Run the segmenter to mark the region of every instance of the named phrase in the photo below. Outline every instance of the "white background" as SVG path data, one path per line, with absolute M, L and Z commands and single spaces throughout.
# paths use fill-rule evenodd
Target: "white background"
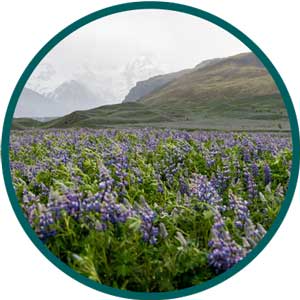
M 62 29 L 74 21 L 96 10 L 122 2 L 111 0 L 72 0 L 53 0 L 49 1 L 29 0 L 23 1 L 12 0 L 0 2 L 0 35 L 1 41 L 0 54 L 0 123 L 2 127 L 6 108 L 12 92 L 21 74 L 31 59 L 47 41 Z M 0 177 L 0 299 L 7 299 L 70 299 L 74 300 L 117 299 L 89 288 L 75 281 L 56 268 L 36 249 L 19 224 L 14 214 L 7 196 L 2 176 Z M 266 53 L 280 73 L 288 88 L 299 117 L 300 112 L 299 55 L 300 51 L 299 36 L 300 21 L 298 1 L 293 0 L 279 1 L 269 1 L 253 0 L 249 1 L 181 0 L 180 3 L 194 6 L 212 13 L 228 21 L 249 36 Z M 221 298 L 225 300 L 252 299 L 300 299 L 299 280 L 300 261 L 299 257 L 300 249 L 300 213 L 299 184 L 288 214 L 278 232 L 262 253 L 252 262 L 236 275 L 219 285 L 201 293 L 184 298 L 209 300 Z

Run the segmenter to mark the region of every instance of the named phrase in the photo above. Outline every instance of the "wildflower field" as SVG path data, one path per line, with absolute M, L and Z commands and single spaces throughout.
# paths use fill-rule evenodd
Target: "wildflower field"
M 98 129 L 37 130 L 12 131 L 10 145 L 10 166 L 17 198 L 31 226 L 42 241 L 57 257 L 76 271 L 93 280 L 106 285 L 126 290 L 155 292 L 176 290 L 202 283 L 229 269 L 247 255 L 263 237 L 278 214 L 287 188 L 292 155 L 290 137 L 278 134 L 262 133 L 232 133 L 154 129 Z

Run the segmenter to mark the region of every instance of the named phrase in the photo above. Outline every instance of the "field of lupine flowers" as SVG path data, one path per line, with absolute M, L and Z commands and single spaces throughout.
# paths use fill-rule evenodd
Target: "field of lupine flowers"
M 11 131 L 10 160 L 12 177 L 18 200 L 31 226 L 42 241 L 57 257 L 79 273 L 102 284 L 126 290 L 156 292 L 180 289 L 204 282 L 227 270 L 245 257 L 263 237 L 277 216 L 287 188 L 292 155 L 290 137 L 264 133 L 232 133 L 154 129 L 125 129 L 121 130 L 107 129 L 76 129 L 60 130 L 39 130 Z

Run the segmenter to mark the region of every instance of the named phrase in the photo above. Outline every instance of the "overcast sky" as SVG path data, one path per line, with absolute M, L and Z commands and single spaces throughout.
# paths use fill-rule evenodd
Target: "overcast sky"
M 48 57 L 57 60 L 65 64 L 72 61 L 77 60 L 89 61 L 94 60 L 104 68 L 119 65 L 123 65 L 140 55 L 149 54 L 155 55 L 161 64 L 164 64 L 166 71 L 172 71 L 194 66 L 203 60 L 208 58 L 223 57 L 242 52 L 249 51 L 246 46 L 233 36 L 224 30 L 209 22 L 193 16 L 177 12 L 160 10 L 138 10 L 134 11 L 124 12 L 102 18 L 87 25 L 73 33 L 61 42 L 52 52 Z

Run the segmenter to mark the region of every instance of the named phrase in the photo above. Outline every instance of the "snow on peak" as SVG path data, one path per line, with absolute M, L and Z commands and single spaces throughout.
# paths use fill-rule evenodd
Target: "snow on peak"
M 105 104 L 121 102 L 128 93 L 131 88 L 135 86 L 138 81 L 145 80 L 156 75 L 163 74 L 164 72 L 162 65 L 159 64 L 157 58 L 150 54 L 148 55 L 141 55 L 134 58 L 124 65 L 111 66 L 110 68 L 104 67 L 92 61 L 81 60 L 80 62 L 76 61 L 69 63 L 61 61 L 42 61 L 33 72 L 26 85 L 26 87 L 50 99 L 58 101 L 61 97 L 57 94 L 63 90 L 60 87 L 68 88 L 68 94 L 64 92 L 65 97 L 74 95 L 70 82 L 75 81 L 81 85 L 85 90 L 95 95 L 98 99 L 99 106 Z
M 164 71 L 162 67 L 154 57 L 149 55 L 141 55 L 130 62 L 126 65 L 123 72 L 122 72 L 127 84 L 127 87 L 128 91 L 133 87 L 134 87 L 137 82 L 140 81 L 148 79 L 151 77 L 164 73 Z

